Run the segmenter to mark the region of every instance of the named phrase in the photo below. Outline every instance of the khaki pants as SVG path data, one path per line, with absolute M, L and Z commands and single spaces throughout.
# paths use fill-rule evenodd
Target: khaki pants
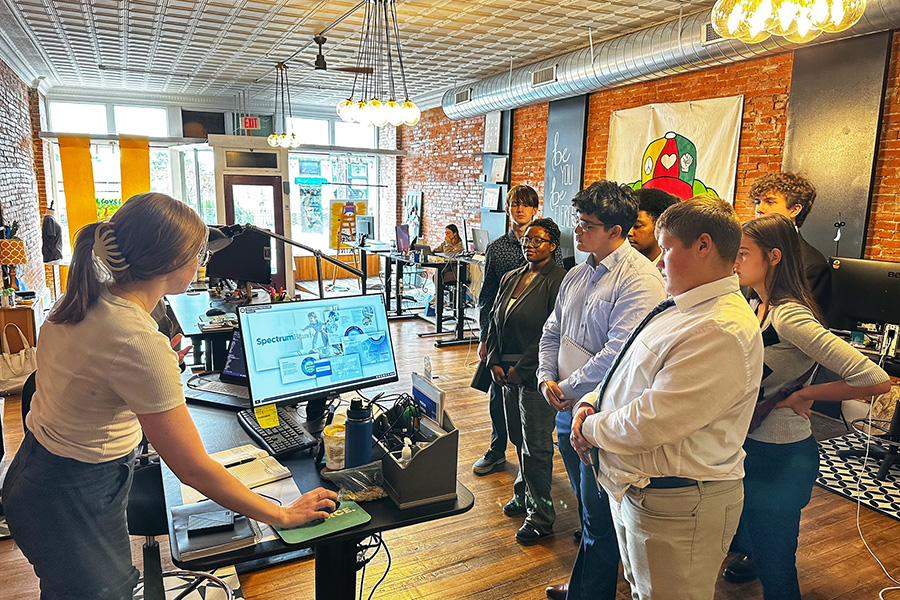
M 700 483 L 688 487 L 669 489 L 630 488 L 621 502 L 609 499 L 626 579 L 630 582 L 634 600 L 712 600 L 718 574 L 739 522 L 743 501 L 742 480 Z

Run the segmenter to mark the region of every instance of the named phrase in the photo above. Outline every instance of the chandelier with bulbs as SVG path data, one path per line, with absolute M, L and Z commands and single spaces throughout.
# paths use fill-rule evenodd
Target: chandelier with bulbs
M 300 146 L 300 140 L 292 133 L 288 136 L 287 129 L 287 119 L 292 116 L 290 97 L 290 89 L 288 79 L 288 67 L 285 62 L 276 63 L 275 107 L 273 119 L 273 133 L 267 137 L 267 142 L 271 147 L 296 148 Z M 281 133 L 278 133 L 279 119 L 279 107 L 281 114 Z
M 403 64 L 396 11 L 395 0 L 367 0 L 357 56 L 357 71 L 349 97 L 339 103 L 336 108 L 338 116 L 345 122 L 368 124 L 379 127 L 389 124 L 396 126 L 403 125 L 415 125 L 420 120 L 421 110 L 409 98 Z M 395 84 L 395 69 L 399 71 L 399 79 L 402 84 L 403 102 L 399 101 Z
M 848 29 L 860 19 L 865 10 L 867 0 L 717 0 L 712 10 L 711 19 L 715 31 L 723 37 L 742 41 L 749 44 L 762 42 L 772 35 L 780 36 L 792 43 L 806 43 L 816 38 L 824 32 L 835 33 Z

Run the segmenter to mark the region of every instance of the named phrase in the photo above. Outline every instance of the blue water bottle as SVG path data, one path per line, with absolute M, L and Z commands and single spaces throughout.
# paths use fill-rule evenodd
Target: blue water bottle
M 364 405 L 362 399 L 354 398 L 347 413 L 347 418 L 345 422 L 345 468 L 351 468 L 370 463 L 372 459 L 372 427 L 373 423 L 371 407 Z

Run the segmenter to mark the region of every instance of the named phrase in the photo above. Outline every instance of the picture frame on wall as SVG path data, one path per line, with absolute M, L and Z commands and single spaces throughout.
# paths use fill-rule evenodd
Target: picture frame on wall
M 506 168 L 508 160 L 508 157 L 504 156 L 495 156 L 491 162 L 490 175 L 490 182 L 497 183 L 502 183 L 506 181 Z
M 501 119 L 501 111 L 495 111 L 485 115 L 485 127 L 483 152 L 488 153 L 494 153 L 499 152 L 500 147 Z
M 497 186 L 487 186 L 483 188 L 482 199 L 482 208 L 493 210 L 499 210 L 501 195 L 501 187 Z

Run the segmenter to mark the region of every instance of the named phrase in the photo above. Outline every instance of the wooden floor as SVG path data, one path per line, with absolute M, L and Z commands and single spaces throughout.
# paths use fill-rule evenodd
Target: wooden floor
M 521 547 L 513 537 L 522 520 L 504 517 L 500 507 L 511 497 L 516 461 L 510 460 L 504 469 L 483 477 L 474 476 L 470 467 L 486 448 L 490 431 L 486 397 L 469 387 L 475 356 L 475 346 L 437 350 L 432 340 L 415 336 L 428 326 L 417 319 L 392 323 L 393 343 L 404 380 L 389 389 L 409 389 L 408 373 L 421 369 L 423 356 L 430 356 L 439 384 L 449 392 L 448 409 L 461 433 L 457 476 L 477 497 L 474 509 L 463 515 L 384 534 L 393 559 L 390 572 L 374 598 L 409 599 L 545 599 L 544 586 L 566 581 L 577 547 L 572 535 L 577 523 L 574 500 L 558 453 L 555 460 L 553 490 L 558 516 L 554 535 L 541 545 Z M 804 600 L 873 599 L 890 583 L 874 559 L 868 554 L 856 530 L 856 504 L 816 487 L 802 524 L 798 562 Z M 312 599 L 314 561 L 307 559 L 240 576 L 246 598 L 255 600 Z M 0 600 L 38 598 L 37 580 L 13 540 L 0 541 Z M 892 575 L 900 574 L 900 523 L 863 507 L 859 515 L 859 524 L 872 550 L 879 556 Z M 4 425 L 7 460 L 19 445 L 22 435 L 18 399 L 7 399 Z M 720 580 L 715 598 L 726 600 L 755 600 L 763 597 L 758 583 L 735 585 Z M 384 571 L 387 562 L 383 552 L 368 567 L 365 578 L 365 597 Z M 618 599 L 631 598 L 627 584 L 621 579 Z M 140 539 L 134 539 L 133 554 L 140 569 Z M 885 598 L 900 598 L 900 592 L 887 592 Z

